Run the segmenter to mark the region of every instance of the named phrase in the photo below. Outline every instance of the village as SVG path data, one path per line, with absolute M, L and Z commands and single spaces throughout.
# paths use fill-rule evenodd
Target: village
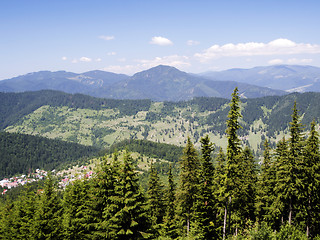
M 18 176 L 7 178 L 0 180 L 0 186 L 2 189 L 1 195 L 5 195 L 10 189 L 30 183 L 37 181 L 42 180 L 49 174 L 46 170 L 36 169 L 35 172 L 27 174 L 28 175 L 23 174 Z M 93 174 L 93 171 L 91 171 L 91 167 L 85 166 L 75 166 L 71 169 L 60 171 L 56 173 L 56 170 L 51 170 L 51 174 L 57 178 L 59 188 L 63 189 L 75 180 L 78 179 L 82 179 L 83 177 L 87 178 L 91 178 Z

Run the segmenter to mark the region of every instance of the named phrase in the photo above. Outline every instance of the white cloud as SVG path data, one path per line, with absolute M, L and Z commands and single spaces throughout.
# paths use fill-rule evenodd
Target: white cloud
M 95 59 L 96 62 L 101 62 L 103 60 L 100 58 Z
M 288 58 L 288 63 L 291 64 L 305 64 L 310 63 L 314 60 L 312 59 L 302 59 L 290 58 L 289 60 Z
M 157 57 L 153 59 L 149 60 L 137 60 L 143 67 L 144 68 L 150 68 L 159 65 L 167 65 L 175 67 L 179 67 L 190 66 L 189 59 L 187 56 L 171 55 L 172 56 Z
M 172 45 L 173 43 L 172 41 L 166 38 L 160 36 L 156 36 L 151 38 L 153 39 L 150 41 L 150 44 L 153 44 L 163 46 Z
M 200 42 L 193 40 L 188 40 L 187 43 L 187 45 L 191 46 L 195 45 L 199 45 L 200 43 Z
M 79 61 L 84 62 L 90 62 L 93 60 L 91 58 L 85 57 L 81 57 L 79 60 Z
M 268 60 L 268 64 L 273 65 L 282 64 L 284 61 L 281 59 L 273 59 L 269 61 Z
M 109 56 L 113 56 L 117 54 L 116 52 L 108 52 L 107 55 Z
M 67 57 L 63 56 L 61 59 L 64 61 L 68 60 L 67 59 Z
M 260 43 L 256 42 L 240 43 L 236 44 L 230 43 L 220 46 L 221 45 L 214 45 L 200 53 L 196 53 L 194 56 L 202 62 L 221 57 L 228 57 L 251 56 L 257 56 L 280 55 L 307 54 L 311 54 L 320 53 L 320 45 L 305 43 L 296 43 L 290 40 L 281 38 L 272 41 L 268 43 Z
M 116 39 L 115 38 L 114 36 L 107 36 L 101 35 L 103 36 L 99 36 L 99 38 L 107 41 L 112 40 Z

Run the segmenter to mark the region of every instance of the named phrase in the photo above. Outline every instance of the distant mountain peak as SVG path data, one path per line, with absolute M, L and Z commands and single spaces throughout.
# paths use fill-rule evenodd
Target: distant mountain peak
M 187 74 L 187 73 L 181 71 L 174 67 L 165 65 L 158 65 L 158 66 L 142 71 L 137 73 L 132 76 L 133 79 L 137 78 L 146 77 L 154 77 L 159 78 L 160 76 L 164 76 L 168 75 L 172 76 L 176 75 Z

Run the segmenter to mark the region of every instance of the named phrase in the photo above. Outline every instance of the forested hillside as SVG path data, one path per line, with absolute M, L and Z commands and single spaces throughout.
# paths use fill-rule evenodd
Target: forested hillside
M 97 155 L 100 150 L 94 147 L 80 145 L 80 144 L 65 142 L 66 141 L 47 139 L 47 138 L 14 133 L 0 132 L 0 180 L 4 177 L 10 177 L 17 174 L 25 174 L 34 172 L 34 170 L 39 168 L 42 169 L 50 170 L 67 165 L 67 164 L 76 165 L 79 160 Z
M 144 139 L 152 141 L 172 144 L 180 146 L 185 145 L 187 136 L 191 137 L 198 148 L 200 144 L 199 139 L 207 134 L 217 146 L 226 147 L 225 135 L 227 114 L 229 110 L 228 100 L 221 98 L 196 98 L 190 101 L 174 102 L 152 102 L 148 100 L 122 100 L 100 99 L 78 94 L 73 95 L 60 92 L 48 91 L 13 93 L 0 93 L 0 99 L 3 104 L 0 106 L 1 128 L 9 132 L 14 132 L 45 136 L 49 138 L 56 138 L 85 145 L 103 148 L 110 146 L 114 143 L 127 139 Z M 281 97 L 277 96 L 252 99 L 243 99 L 240 108 L 243 117 L 241 121 L 242 127 L 239 131 L 239 135 L 244 143 L 252 148 L 255 154 L 261 152 L 264 139 L 268 137 L 272 146 L 285 135 L 289 134 L 289 124 L 292 102 L 296 101 L 302 117 L 301 121 L 306 131 L 310 130 L 308 124 L 314 119 L 319 123 L 320 110 L 318 103 L 320 99 L 320 93 L 307 93 L 299 94 L 295 93 Z
M 270 140 L 265 138 L 263 156 L 259 164 L 255 159 L 250 148 L 244 145 L 239 134 L 244 116 L 241 110 L 241 102 L 236 88 L 226 115 L 226 148 L 220 148 L 217 155 L 213 155 L 215 147 L 208 135 L 200 138 L 200 152 L 197 151 L 190 137 L 186 137 L 186 143 L 178 160 L 179 173 L 177 181 L 174 181 L 171 165 L 167 171 L 167 178 L 162 180 L 154 162 L 150 164 L 146 191 L 142 191 L 135 165 L 136 161 L 127 150 L 121 157 L 115 148 L 112 160 L 108 160 L 109 151 L 105 156 L 100 158 L 101 165 L 96 168 L 96 174 L 91 178 L 76 179 L 64 189 L 58 189 L 54 184 L 54 176 L 49 175 L 42 191 L 27 190 L 16 200 L 2 198 L 0 205 L 0 236 L 6 239 L 42 239 L 46 238 L 65 239 L 231 239 L 319 239 L 320 235 L 319 223 L 320 219 L 319 211 L 320 171 L 319 135 L 316 129 L 316 121 L 310 121 L 310 133 L 303 133 L 302 116 L 297 107 L 297 102 L 291 102 L 288 136 L 278 141 L 275 147 L 270 147 Z M 146 154 L 173 152 L 179 150 L 167 145 L 158 146 L 145 141 L 131 140 L 120 144 L 116 147 L 121 149 L 126 145 L 130 148 L 135 148 Z

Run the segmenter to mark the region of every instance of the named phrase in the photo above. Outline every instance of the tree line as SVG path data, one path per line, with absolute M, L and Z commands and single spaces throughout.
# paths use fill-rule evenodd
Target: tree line
M 219 154 L 213 158 L 214 145 L 207 136 L 201 138 L 201 151 L 199 155 L 189 137 L 179 162 L 180 170 L 178 181 L 174 181 L 171 166 L 169 169 L 166 182 L 160 181 L 157 169 L 151 164 L 147 190 L 143 191 L 139 185 L 138 176 L 129 152 L 125 153 L 121 162 L 115 149 L 111 163 L 106 157 L 101 157 L 101 165 L 95 176 L 91 179 L 76 180 L 64 190 L 56 190 L 51 175 L 47 178 L 43 191 L 26 191 L 18 201 L 7 201 L 1 204 L 0 236 L 6 239 L 319 239 L 320 229 L 320 178 L 319 139 L 315 121 L 311 121 L 311 131 L 305 137 L 296 104 L 294 102 L 290 125 L 290 136 L 279 141 L 275 149 L 271 149 L 266 139 L 264 146 L 264 154 L 260 163 L 256 162 L 249 147 L 243 147 L 237 132 L 242 128 L 239 121 L 241 117 L 240 102 L 237 89 L 234 90 L 226 123 L 226 132 L 228 141 L 226 152 L 219 148 Z

